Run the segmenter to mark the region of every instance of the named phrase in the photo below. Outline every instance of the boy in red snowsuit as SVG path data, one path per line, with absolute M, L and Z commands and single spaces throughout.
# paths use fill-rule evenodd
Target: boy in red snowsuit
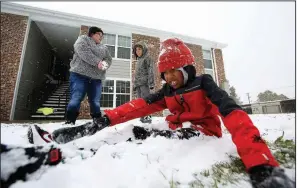
M 172 114 L 166 117 L 169 127 L 174 130 L 182 127 L 182 123 L 187 121 L 192 123 L 192 128 L 206 135 L 222 137 L 221 124 L 218 115 L 222 117 L 225 126 L 232 135 L 232 139 L 237 148 L 238 153 L 242 160 L 249 174 L 254 187 L 283 187 L 283 184 L 279 184 L 277 179 L 282 179 L 281 176 L 286 176 L 280 170 L 279 165 L 265 143 L 261 138 L 258 130 L 249 117 L 235 102 L 226 92 L 218 87 L 210 75 L 204 74 L 196 77 L 196 72 L 193 65 L 194 61 L 194 57 L 188 47 L 180 40 L 174 38 L 163 41 L 161 45 L 161 50 L 158 62 L 158 68 L 162 79 L 166 81 L 162 88 L 157 93 L 149 95 L 147 98 L 139 98 L 116 108 L 112 110 L 105 110 L 106 117 L 108 118 L 110 126 L 125 122 L 136 118 L 154 113 L 168 108 Z
M 105 116 L 96 119 L 92 125 L 83 127 L 76 128 L 72 127 L 55 131 L 52 134 L 54 140 L 61 136 L 65 135 L 72 139 L 77 133 L 87 129 L 88 134 L 92 134 L 106 127 L 115 125 L 137 118 L 149 115 L 162 110 L 167 109 L 172 113 L 166 117 L 170 129 L 179 131 L 183 122 L 191 122 L 191 127 L 194 132 L 199 132 L 209 136 L 222 137 L 221 123 L 218 116 L 221 117 L 225 126 L 230 133 L 233 141 L 250 177 L 252 185 L 255 187 L 269 188 L 274 187 L 279 188 L 294 187 L 294 183 L 290 181 L 273 156 L 265 142 L 262 139 L 258 130 L 249 117 L 235 102 L 225 91 L 219 88 L 210 75 L 204 74 L 196 77 L 196 71 L 193 65 L 194 61 L 194 57 L 188 47 L 180 40 L 176 38 L 170 38 L 161 43 L 161 50 L 158 62 L 158 68 L 162 79 L 167 81 L 159 91 L 144 98 L 138 98 L 111 110 L 105 110 Z M 142 130 L 140 138 L 147 138 L 146 131 Z M 140 130 L 134 128 L 134 134 Z M 70 129 L 76 130 L 78 131 L 71 131 Z M 69 135 L 72 132 L 74 136 Z

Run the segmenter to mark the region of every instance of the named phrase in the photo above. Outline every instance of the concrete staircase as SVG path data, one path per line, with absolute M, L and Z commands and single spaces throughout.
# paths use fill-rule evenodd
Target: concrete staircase
M 49 115 L 45 115 L 42 113 L 38 113 L 34 112 L 31 116 L 31 119 L 34 120 L 61 120 L 65 119 L 65 114 L 67 105 L 69 101 L 69 82 L 65 82 L 61 84 L 53 93 L 39 108 L 47 107 L 52 108 L 54 109 L 54 113 Z

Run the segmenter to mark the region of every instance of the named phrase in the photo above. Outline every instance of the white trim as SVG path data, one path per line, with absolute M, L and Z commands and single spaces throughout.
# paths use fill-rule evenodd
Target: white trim
M 112 58 L 112 60 L 117 60 L 126 62 L 130 62 L 130 59 L 126 59 L 118 58 Z
M 20 61 L 18 71 L 17 78 L 16 80 L 14 92 L 13 99 L 11 107 L 10 120 L 13 120 L 15 115 L 15 110 L 17 97 L 19 86 L 21 76 L 22 72 L 23 65 L 24 63 L 24 59 L 26 50 L 27 42 L 31 25 L 31 21 L 30 18 L 28 18 L 27 25 L 24 38 L 22 49 Z
M 212 49 L 206 47 L 202 47 L 202 54 L 204 49 L 206 51 L 210 51 L 210 53 L 211 59 L 205 59 L 207 60 L 211 60 L 212 65 L 212 69 L 208 68 L 203 67 L 205 68 L 203 69 L 206 70 L 204 69 L 211 70 L 213 71 L 213 76 L 214 76 L 216 80 L 215 81 L 219 87 L 219 84 L 217 72 L 216 60 L 215 57 L 214 48 L 210 48 Z M 204 58 L 203 59 L 204 61 Z
M 126 81 L 130 81 L 130 79 L 128 78 L 122 78 L 112 77 L 108 77 L 104 80 L 115 80 Z
M 215 55 L 215 49 L 211 49 L 212 51 L 212 56 L 214 64 L 214 68 L 216 77 L 217 84 L 219 87 L 219 82 L 217 70 L 217 67 Z
M 131 59 L 118 58 L 118 49 L 119 47 L 124 48 L 131 49 L 131 47 L 120 46 L 118 45 L 119 35 L 117 34 L 109 33 L 105 33 L 111 35 L 115 35 L 115 43 L 114 45 L 101 43 L 104 45 L 109 46 L 110 46 L 114 47 L 115 51 L 115 57 L 112 57 L 113 60 L 117 60 L 129 62 Z M 123 35 L 121 35 L 119 36 L 130 37 L 131 42 L 132 40 L 131 36 Z
M 130 61 L 130 65 L 129 65 L 130 67 L 129 71 L 130 69 L 130 102 L 132 99 L 133 92 L 132 83 L 133 85 L 132 80 L 132 68 L 133 56 L 132 58 L 133 50 L 133 45 L 132 47 L 133 43 L 132 34 L 130 35 L 131 41 L 131 46 Z
M 116 84 L 117 80 L 114 80 L 114 86 L 113 99 L 113 108 L 116 107 Z
M 114 109 L 115 108 L 107 107 L 100 107 L 101 111 L 110 109 Z
M 212 48 L 204 46 L 202 46 L 202 50 L 205 50 L 210 51 Z
M 116 34 L 115 37 L 116 37 L 115 40 L 115 58 L 119 59 L 118 58 L 118 34 Z
M 131 83 L 131 79 L 114 78 L 108 77 L 110 78 L 106 78 L 106 80 L 112 80 L 114 83 L 114 89 L 113 93 L 103 92 L 102 93 L 102 94 L 113 95 L 113 107 L 101 107 L 101 109 L 105 108 L 107 109 L 111 109 L 116 107 L 116 98 L 117 94 L 120 95 L 118 94 L 122 95 L 120 94 L 125 95 L 129 95 L 131 99 L 131 93 L 118 93 L 116 92 L 117 88 L 117 81 L 130 81 L 130 85 Z M 131 84 L 130 87 L 131 89 Z
M 202 46 L 203 59 L 210 60 L 212 60 L 212 48 L 203 48 Z M 210 58 L 206 59 L 208 58 L 204 58 L 204 54 L 203 51 L 209 51 L 210 53 Z
M 92 25 L 99 25 L 108 33 L 113 31 L 117 31 L 117 34 L 124 35 L 129 35 L 132 33 L 140 34 L 157 37 L 164 39 L 170 37 L 177 37 L 183 40 L 184 42 L 203 46 L 211 48 L 221 49 L 226 47 L 227 45 L 225 44 L 207 40 L 200 38 L 192 37 L 175 33 L 159 30 L 128 24 L 118 22 L 110 21 L 83 16 L 74 14 L 66 13 L 28 6 L 23 5 L 15 3 L 7 2 L 1 2 L 1 12 L 11 13 L 13 14 L 29 16 L 33 21 L 40 21 L 71 26 Z

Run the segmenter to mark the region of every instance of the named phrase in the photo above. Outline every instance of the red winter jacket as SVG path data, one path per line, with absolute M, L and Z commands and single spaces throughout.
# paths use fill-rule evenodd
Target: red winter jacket
M 221 137 L 222 135 L 221 126 L 218 115 L 222 117 L 224 124 L 232 136 L 232 139 L 236 146 L 238 153 L 242 160 L 247 170 L 251 167 L 263 164 L 267 164 L 273 166 L 279 166 L 265 143 L 261 138 L 258 130 L 253 124 L 248 115 L 230 98 L 226 92 L 218 87 L 210 75 L 204 74 L 187 83 L 184 87 L 175 90 L 166 83 L 163 88 L 156 93 L 150 95 L 144 99 L 142 98 L 135 99 L 112 110 L 104 110 L 109 119 L 112 126 L 121 123 L 140 117 L 142 117 L 168 108 L 172 114 L 167 116 L 166 119 L 169 123 L 170 129 L 175 129 L 182 126 L 182 122 L 188 121 L 192 123 L 194 129 L 196 129 L 207 135 Z

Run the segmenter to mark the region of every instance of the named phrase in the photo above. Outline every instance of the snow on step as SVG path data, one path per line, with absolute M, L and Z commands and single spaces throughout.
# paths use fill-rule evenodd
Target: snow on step
M 64 103 L 68 103 L 68 102 L 64 100 L 65 101 L 61 100 L 59 101 L 59 99 L 58 99 L 54 101 L 48 100 L 44 102 L 47 103 L 52 103 L 59 104 L 59 102 L 64 104 Z
M 64 118 L 64 115 L 47 115 L 49 116 L 43 115 L 33 115 L 30 117 L 35 118 L 46 118 L 44 117 L 49 118 Z
M 52 97 L 47 100 L 52 101 L 59 101 L 59 100 L 58 96 L 57 98 L 55 98 Z M 62 101 L 66 101 L 67 100 L 66 97 L 64 97 L 59 99 Z
M 51 115 L 65 114 L 65 111 L 56 111 L 52 114 Z M 38 113 L 37 111 L 37 114 L 41 114 L 43 113 Z
M 66 106 L 66 104 L 44 104 L 46 103 L 42 104 L 42 106 L 47 107 L 58 106 L 56 107 L 61 106 Z

